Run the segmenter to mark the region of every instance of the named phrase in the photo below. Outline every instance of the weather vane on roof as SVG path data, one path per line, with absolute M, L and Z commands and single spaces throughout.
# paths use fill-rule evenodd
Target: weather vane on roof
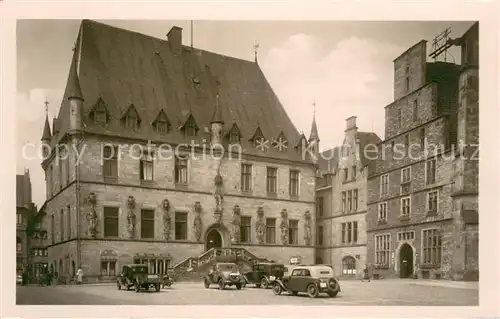
M 313 115 L 315 115 L 316 101 L 314 98 L 312 105 L 313 103 Z
M 253 46 L 255 59 L 255 62 L 257 62 L 257 58 L 259 45 L 257 41 Z
M 47 99 L 47 97 L 46 97 L 44 102 L 45 106 L 45 110 L 47 117 L 48 115 L 48 107 L 49 103 Z

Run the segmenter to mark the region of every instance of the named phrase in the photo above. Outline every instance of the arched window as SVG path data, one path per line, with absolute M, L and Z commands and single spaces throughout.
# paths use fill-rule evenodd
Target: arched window
M 351 256 L 346 256 L 342 261 L 343 266 L 342 269 L 342 274 L 345 275 L 355 275 L 356 273 L 356 259 Z
M 16 237 L 16 246 L 17 252 L 21 252 L 22 250 L 22 241 L 20 237 Z

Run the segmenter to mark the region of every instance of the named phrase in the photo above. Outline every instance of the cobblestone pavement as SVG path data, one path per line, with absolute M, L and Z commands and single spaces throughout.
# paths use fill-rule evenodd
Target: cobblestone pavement
M 213 304 L 222 305 L 240 305 L 244 304 L 269 305 L 280 304 L 287 305 L 333 305 L 428 306 L 478 306 L 479 294 L 476 284 L 459 283 L 454 285 L 438 284 L 427 282 L 396 280 L 382 280 L 370 282 L 350 281 L 341 282 L 342 292 L 335 298 L 331 298 L 321 295 L 316 299 L 309 298 L 305 295 L 291 296 L 285 293 L 276 297 L 270 289 L 266 290 L 254 288 L 249 286 L 239 291 L 234 288 L 228 288 L 221 292 L 214 286 L 209 289 L 205 289 L 202 283 L 177 283 L 170 288 L 166 288 L 157 293 L 153 291 L 142 291 L 138 293 L 131 291 L 117 290 L 115 285 L 54 286 L 48 287 L 29 286 L 17 288 L 16 301 L 18 305 L 24 304 L 39 305 L 43 304 L 56 305 L 153 305 L 209 305 Z

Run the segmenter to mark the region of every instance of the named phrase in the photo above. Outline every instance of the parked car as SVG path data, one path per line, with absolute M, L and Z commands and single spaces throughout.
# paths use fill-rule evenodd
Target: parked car
M 325 293 L 332 297 L 336 297 L 341 290 L 338 281 L 334 276 L 332 268 L 325 266 L 313 265 L 315 266 L 294 266 L 293 270 L 289 273 L 287 273 L 280 279 L 276 280 L 273 286 L 273 291 L 275 295 L 279 295 L 284 291 L 294 295 L 305 292 L 312 298 L 316 298 L 321 293 Z
M 220 290 L 222 290 L 227 286 L 235 286 L 239 290 L 246 284 L 245 280 L 239 271 L 238 266 L 234 263 L 216 263 L 210 270 L 208 274 L 204 278 L 204 284 L 205 288 L 209 288 L 211 284 L 217 284 Z
M 285 268 L 283 264 L 273 263 L 269 263 L 257 263 L 252 266 L 252 270 L 248 272 L 243 275 L 245 280 L 247 284 L 255 284 L 256 287 L 265 289 L 272 286 L 272 285 L 277 278 L 281 278 L 283 276 Z
M 122 286 L 127 290 L 134 286 L 135 291 L 138 292 L 143 288 L 143 289 L 147 290 L 154 287 L 157 292 L 160 291 L 161 285 L 161 278 L 156 274 L 148 274 L 148 266 L 143 264 L 131 264 L 123 266 L 121 275 L 117 279 L 117 286 L 118 290 L 121 290 Z

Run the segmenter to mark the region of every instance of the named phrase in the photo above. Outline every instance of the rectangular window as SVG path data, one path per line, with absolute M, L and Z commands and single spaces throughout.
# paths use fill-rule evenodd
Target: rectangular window
M 423 264 L 439 266 L 441 265 L 442 237 L 438 229 L 431 229 L 429 230 L 423 230 L 422 241 L 423 241 L 422 245 L 423 249 Z
M 66 184 L 69 184 L 70 178 L 70 156 L 69 151 L 68 153 L 65 160 L 66 164 L 66 169 L 65 174 L 66 180 Z
M 267 193 L 274 194 L 276 194 L 277 190 L 277 168 L 271 167 L 267 167 Z
M 60 211 L 60 218 L 59 222 L 60 230 L 60 241 L 63 241 L 65 236 L 64 235 L 64 211 L 62 208 Z
M 271 244 L 275 244 L 276 242 L 276 219 L 274 218 L 267 218 L 266 221 L 266 243 Z
M 187 240 L 187 217 L 188 217 L 186 212 L 175 212 L 175 239 L 178 240 Z
M 398 128 L 401 128 L 402 126 L 402 110 L 399 108 L 397 111 L 397 124 Z
M 243 216 L 241 217 L 240 230 L 240 242 L 245 243 L 249 243 L 251 240 L 251 217 L 249 216 Z
M 381 195 L 385 195 L 388 193 L 389 189 L 389 174 L 384 174 L 386 175 L 382 175 L 380 181 L 380 191 Z
M 142 153 L 142 157 L 140 161 L 140 179 L 143 180 L 151 181 L 155 178 L 153 172 L 154 168 L 153 153 L 151 153 L 146 151 Z
M 348 199 L 347 198 L 348 206 L 348 210 L 349 212 L 352 211 L 352 192 L 350 189 L 347 193 Z
M 248 164 L 242 164 L 241 167 L 241 190 L 245 192 L 249 192 L 251 191 L 252 183 L 251 184 L 252 178 L 252 165 Z
M 288 234 L 289 244 L 292 245 L 298 245 L 298 227 L 299 221 L 297 220 L 289 220 L 289 225 Z
M 153 239 L 154 237 L 155 220 L 154 217 L 154 210 L 150 209 L 145 209 L 141 210 L 141 238 L 146 239 Z
M 342 212 L 345 213 L 346 211 L 346 196 L 347 196 L 345 191 L 343 192 L 342 193 Z
M 353 210 L 355 213 L 358 209 L 358 189 L 354 189 L 353 192 Z
M 406 183 L 411 181 L 411 166 L 404 168 L 401 171 L 401 183 Z
M 64 176 L 63 169 L 63 155 L 65 154 L 60 154 L 57 161 L 57 164 L 59 168 L 58 173 L 59 186 L 59 190 L 61 190 L 63 185 L 63 180 Z
M 413 121 L 417 121 L 418 119 L 418 99 L 415 99 L 413 103 Z
M 353 242 L 356 243 L 358 238 L 358 223 L 359 222 L 355 221 L 353 223 Z
M 104 177 L 108 177 L 117 178 L 118 176 L 118 164 L 119 152 L 119 148 L 115 146 L 113 147 L 106 145 L 103 149 L 102 159 L 103 163 L 103 173 Z
M 101 275 L 104 276 L 116 276 L 116 261 L 101 261 Z
M 379 203 L 378 210 L 378 220 L 381 221 L 386 221 L 387 219 L 387 203 L 385 202 L 383 203 Z
M 72 233 L 71 226 L 72 228 L 71 221 L 71 217 L 72 217 L 71 213 L 71 209 L 70 205 L 67 205 L 67 238 L 68 240 L 71 239 L 71 231 Z
M 352 224 L 353 223 L 349 222 L 347 224 L 347 243 L 351 243 L 352 241 Z
M 318 226 L 318 245 L 321 246 L 323 245 L 324 234 L 323 233 L 323 226 Z
M 342 223 L 341 226 L 341 237 L 342 243 L 346 243 L 346 223 Z
M 318 197 L 317 206 L 318 216 L 323 216 L 324 204 L 324 198 L 321 196 Z
M 181 184 L 186 185 L 188 182 L 188 162 L 186 158 L 180 158 L 176 155 L 174 159 L 175 163 L 175 173 L 174 171 L 175 179 L 175 183 L 177 184 Z
M 405 232 L 400 232 L 397 234 L 398 238 L 399 241 L 406 240 L 414 240 L 415 236 L 415 232 L 413 231 L 409 231 Z
M 401 215 L 406 216 L 410 216 L 411 204 L 411 197 L 403 197 L 405 198 L 401 198 Z
M 289 175 L 289 183 L 290 187 L 289 190 L 290 196 L 295 197 L 297 197 L 299 194 L 299 171 L 295 170 L 290 170 Z
M 409 134 L 406 134 L 404 137 L 404 144 L 406 155 L 410 154 L 409 153 L 410 143 L 409 137 Z
M 425 128 L 421 128 L 419 132 L 420 146 L 422 150 L 425 150 L 425 141 L 426 137 Z
M 375 263 L 381 265 L 387 266 L 389 265 L 390 243 L 390 234 L 385 234 L 381 235 L 375 235 Z
M 117 207 L 104 207 L 103 212 L 104 210 L 104 237 L 119 237 L 119 208 Z
M 347 181 L 348 179 L 348 168 L 344 168 L 343 171 L 343 181 Z
M 436 182 L 436 159 L 433 159 L 426 161 L 426 185 L 433 184 Z
M 437 212 L 438 210 L 438 191 L 432 191 L 427 194 L 427 211 L 432 212 Z
M 352 174 L 352 179 L 355 179 L 357 175 L 357 170 L 356 166 L 352 166 L 351 170 Z

